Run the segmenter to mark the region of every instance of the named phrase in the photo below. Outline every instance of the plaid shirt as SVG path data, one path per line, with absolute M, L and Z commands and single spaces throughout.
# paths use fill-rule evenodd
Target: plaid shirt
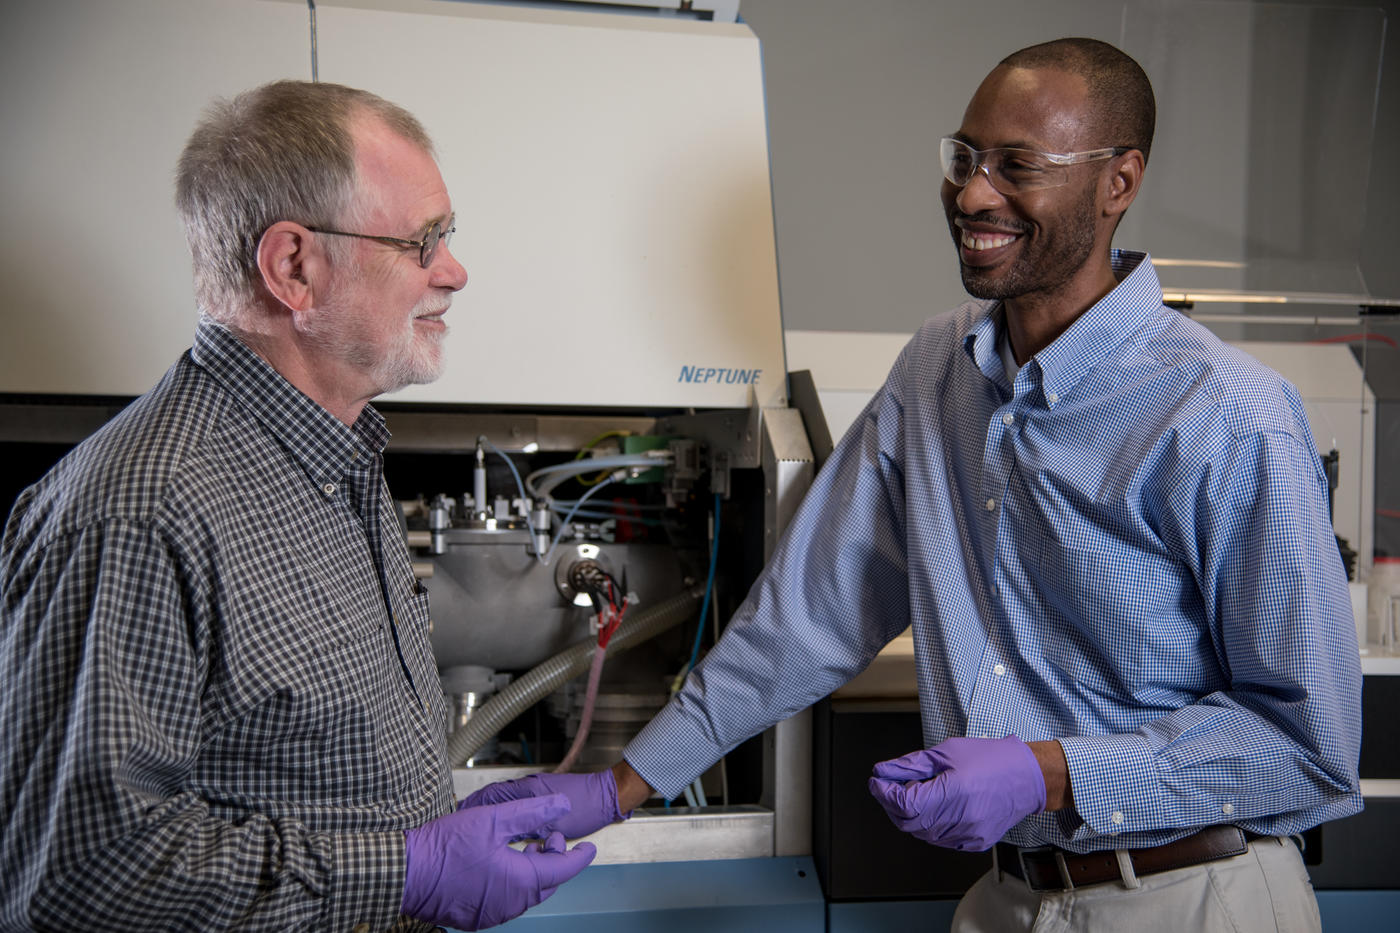
M 1262 834 L 1287 834 L 1359 811 L 1360 665 L 1346 579 L 1327 513 L 1327 485 L 1297 392 L 1279 376 L 1163 304 L 1160 284 L 1145 254 L 1114 251 L 1119 285 L 1008 379 L 997 349 L 1000 305 L 978 300 L 928 322 L 905 348 L 882 388 L 821 470 L 779 548 L 717 645 L 668 706 L 625 750 L 625 757 L 652 786 L 671 796 L 736 743 L 831 692 L 866 667 L 882 646 L 912 624 L 925 745 L 956 735 L 1061 740 L 1068 761 L 1075 809 L 1029 817 L 1007 835 L 1017 845 L 1053 844 L 1076 852 L 1163 844 L 1205 825 L 1231 822 Z
M 381 929 L 397 923 L 405 869 L 404 831 L 450 811 L 453 802 L 445 746 L 445 712 L 428 638 L 428 596 L 416 582 L 382 474 L 383 419 L 368 406 L 351 429 L 309 400 L 220 326 L 204 321 L 189 352 L 156 385 L 21 495 L 6 526 L 0 570 L 0 717 L 7 735 L 0 747 L 0 929 Z

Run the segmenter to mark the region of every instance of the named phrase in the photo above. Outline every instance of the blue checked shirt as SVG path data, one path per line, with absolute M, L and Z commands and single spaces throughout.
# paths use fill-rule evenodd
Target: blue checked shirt
M 930 747 L 954 735 L 1060 740 L 1068 762 L 1075 808 L 1028 817 L 1006 839 L 1022 846 L 1053 844 L 1076 852 L 1163 844 L 1208 824 L 1233 823 L 1258 833 L 1287 834 L 1359 811 L 1360 668 L 1347 585 L 1328 517 L 1326 482 L 1296 390 L 1281 377 L 1163 304 L 1158 278 L 1144 254 L 1114 251 L 1119 285 L 1008 381 L 997 348 L 1001 309 L 996 302 L 970 302 L 927 323 L 901 353 L 886 382 L 823 467 L 779 548 L 717 645 L 668 707 L 629 744 L 624 756 L 658 791 L 671 796 L 735 744 L 824 696 L 861 671 L 888 641 L 912 624 L 924 741 Z
M 452 796 L 445 746 L 445 712 L 428 639 L 427 597 L 415 580 L 380 467 L 388 430 L 368 406 L 352 429 L 306 398 L 226 331 L 204 321 L 192 349 L 157 385 L 22 494 L 6 526 L 0 566 L 0 719 L 6 726 L 0 749 L 0 928 L 91 930 L 382 929 L 398 922 L 404 877 L 404 830 L 451 811 Z

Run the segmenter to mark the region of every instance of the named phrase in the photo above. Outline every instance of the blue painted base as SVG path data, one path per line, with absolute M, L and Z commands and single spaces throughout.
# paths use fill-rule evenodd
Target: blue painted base
M 906 933 L 911 929 L 922 933 L 947 933 L 958 901 L 947 899 L 879 902 L 833 903 L 828 908 L 828 933 Z M 1324 933 L 1375 933 L 1379 931 L 1400 930 L 1400 890 L 1321 890 L 1317 895 Z
M 796 857 L 593 866 L 559 888 L 553 896 L 520 917 L 494 929 L 516 933 L 544 933 L 548 931 L 627 933 L 715 933 L 825 933 L 827 909 L 811 858 Z
M 554 896 L 513 921 L 495 928 L 510 933 L 657 933 L 714 933 L 875 933 L 945 933 L 950 927 L 957 899 L 825 903 L 811 858 L 799 857 L 594 866 L 558 889 Z M 1400 928 L 1400 890 L 1325 890 L 1317 892 L 1324 933 L 1367 933 Z
M 920 900 L 848 903 L 831 903 L 828 908 L 828 933 L 907 933 L 912 930 L 921 933 L 947 933 L 958 901 L 954 899 Z
M 1376 933 L 1380 931 L 1400 929 L 1400 890 L 1321 890 L 1317 894 L 1324 933 Z

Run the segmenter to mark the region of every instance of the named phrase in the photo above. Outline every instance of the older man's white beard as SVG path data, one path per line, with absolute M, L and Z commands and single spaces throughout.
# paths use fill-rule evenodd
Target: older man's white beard
M 447 330 L 419 333 L 413 323 L 419 316 L 445 311 L 451 304 L 451 298 L 430 294 L 418 302 L 400 330 L 390 338 L 386 346 L 379 345 L 362 319 L 347 313 L 333 300 L 327 309 L 331 313 L 314 316 L 304 335 L 327 355 L 344 361 L 366 372 L 378 394 L 390 393 L 408 385 L 428 383 L 437 379 L 442 369 L 441 342 Z
M 446 336 L 447 330 L 419 333 L 413 323 L 419 316 L 444 311 L 450 306 L 450 298 L 430 296 L 418 302 L 404 329 L 396 336 L 392 345 L 386 348 L 385 354 L 371 370 L 377 385 L 382 386 L 381 392 L 388 393 L 412 384 L 423 384 L 435 381 L 441 375 L 442 363 L 441 340 Z

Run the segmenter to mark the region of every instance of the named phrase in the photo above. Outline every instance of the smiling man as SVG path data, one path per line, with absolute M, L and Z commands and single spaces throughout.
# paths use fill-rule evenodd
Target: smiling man
M 571 849 L 542 827 L 570 810 L 563 796 L 454 810 L 441 691 L 428 638 L 428 595 L 417 585 L 381 468 L 388 431 L 369 399 L 439 374 L 445 312 L 468 276 L 449 249 L 454 213 L 426 133 L 410 113 L 372 94 L 336 85 L 283 81 L 214 105 L 181 156 L 176 192 L 192 254 L 200 319 L 192 347 L 159 382 L 20 496 L 6 527 L 0 566 L 0 717 L 7 729 L 0 751 L 0 930 L 281 930 L 478 929 L 508 920 L 544 898 L 593 859 L 590 843 Z M 508 841 L 537 834 L 547 838 L 518 852 Z
M 976 91 L 958 131 L 941 143 L 942 197 L 970 302 L 928 322 L 904 349 L 883 386 L 822 469 L 779 548 L 717 645 L 610 773 L 535 777 L 480 792 L 482 801 L 559 791 L 572 799 L 571 831 L 610 822 L 657 791 L 673 797 L 731 747 L 846 683 L 904 628 L 912 626 L 925 748 L 875 766 L 869 789 L 898 827 L 933 845 L 996 852 L 998 867 L 969 890 L 954 919 L 955 931 L 1318 930 L 1318 911 L 1293 833 L 1359 811 L 1360 668 L 1345 574 L 1328 519 L 1326 481 L 1297 392 L 1280 377 L 1165 305 L 1148 256 L 1111 248 L 1113 233 L 1141 186 L 1152 140 L 1155 106 L 1148 76 L 1124 53 L 1095 39 L 1062 39 L 1016 52 L 998 65 Z
M 1139 189 L 1153 134 L 1156 107 L 1145 74 L 1128 58 L 1115 59 L 1098 45 L 1050 45 L 1030 48 L 1007 59 L 978 89 L 967 109 L 961 131 L 941 141 L 940 156 L 945 175 L 942 198 L 958 252 L 963 285 L 975 298 L 1000 300 L 1014 357 L 1021 363 L 1050 343 L 1083 312 L 1118 286 L 1110 245 L 1114 230 Z M 1043 67 L 1061 60 L 1071 46 L 1080 49 L 1085 65 L 1077 69 Z M 1114 140 L 1114 144 L 1083 149 L 1085 140 Z M 1094 53 L 1101 61 L 1087 64 Z

